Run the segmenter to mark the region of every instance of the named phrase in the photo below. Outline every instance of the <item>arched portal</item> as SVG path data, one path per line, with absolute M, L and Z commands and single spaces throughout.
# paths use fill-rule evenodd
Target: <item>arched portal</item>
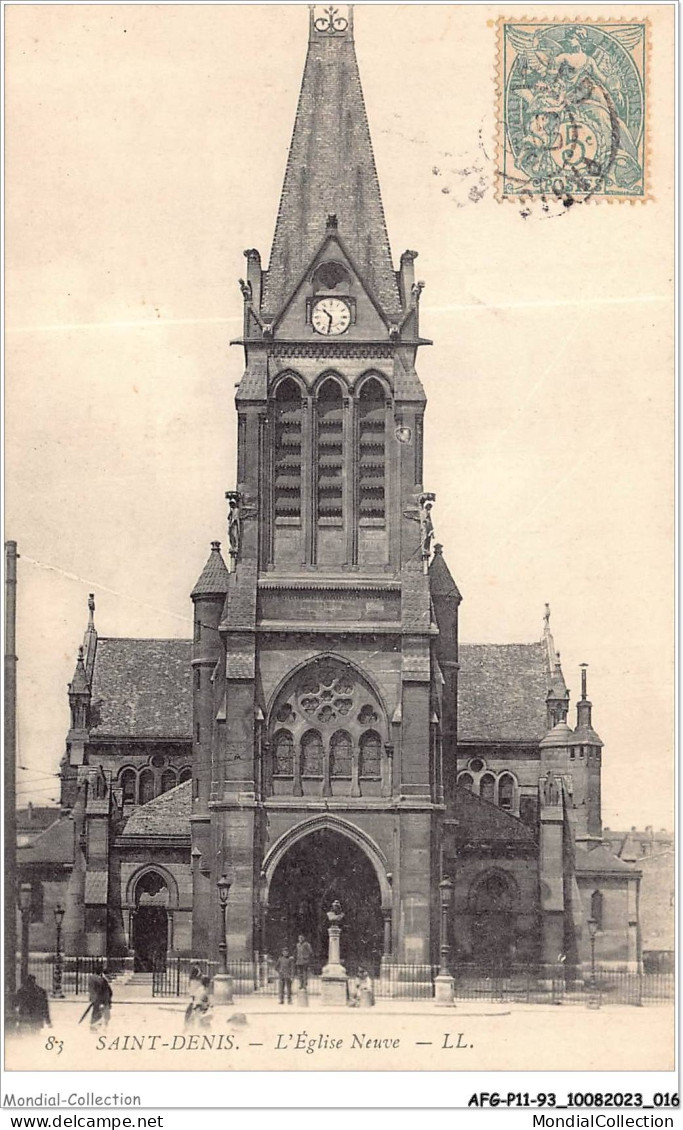
M 142 972 L 164 971 L 166 966 L 169 937 L 169 919 L 168 908 L 170 897 L 168 886 L 162 875 L 154 870 L 149 870 L 142 875 L 135 887 L 135 908 L 133 921 L 132 938 L 134 953 L 134 970 Z
M 510 875 L 502 871 L 492 871 L 484 875 L 474 884 L 469 896 L 473 950 L 473 955 L 477 964 L 488 973 L 507 973 L 514 961 L 516 949 L 516 931 L 517 889 Z
M 362 966 L 377 975 L 382 954 L 383 926 L 381 891 L 375 868 L 365 852 L 350 837 L 329 828 L 319 828 L 295 840 L 281 857 L 274 870 L 268 892 L 266 928 L 266 947 L 270 956 L 277 957 L 285 945 L 292 951 L 299 935 L 303 933 L 314 949 L 314 963 L 320 969 L 326 963 L 328 948 L 328 923 L 326 914 L 335 898 L 341 903 L 344 914 L 341 938 L 341 959 L 350 973 Z

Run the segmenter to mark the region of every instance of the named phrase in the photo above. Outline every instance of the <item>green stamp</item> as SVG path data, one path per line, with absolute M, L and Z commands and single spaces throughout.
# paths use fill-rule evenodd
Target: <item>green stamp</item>
M 556 197 L 569 203 L 592 198 L 642 200 L 647 196 L 647 128 L 646 109 L 647 73 L 647 21 L 544 21 L 499 19 L 498 199 L 535 196 Z

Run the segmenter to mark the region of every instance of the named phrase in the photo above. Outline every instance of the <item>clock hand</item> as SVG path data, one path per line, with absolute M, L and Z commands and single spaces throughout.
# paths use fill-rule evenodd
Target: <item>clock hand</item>
M 328 336 L 333 323 L 333 316 L 328 312 L 330 311 L 325 310 L 326 315 L 328 319 Z

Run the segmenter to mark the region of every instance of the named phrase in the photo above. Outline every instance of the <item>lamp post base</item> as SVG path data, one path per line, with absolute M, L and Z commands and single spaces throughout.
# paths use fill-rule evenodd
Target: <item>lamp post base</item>
M 453 977 L 448 974 L 439 973 L 435 979 L 434 985 L 435 989 L 434 1004 L 437 1006 L 450 1006 L 454 1007 L 455 986 Z
M 219 973 L 214 976 L 213 981 L 213 1000 L 215 1004 L 233 1004 L 233 980 L 232 976 L 226 973 Z

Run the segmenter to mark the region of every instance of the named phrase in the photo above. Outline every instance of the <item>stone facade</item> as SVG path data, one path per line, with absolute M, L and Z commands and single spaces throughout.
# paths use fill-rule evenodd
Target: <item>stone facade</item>
M 375 969 L 383 962 L 435 963 L 439 952 L 439 882 L 447 875 L 455 884 L 448 936 L 456 961 L 496 969 L 585 963 L 587 900 L 599 868 L 606 897 L 601 956 L 608 962 L 637 965 L 637 869 L 599 859 L 601 742 L 593 728 L 584 672 L 575 730 L 568 723 L 569 696 L 546 616 L 542 641 L 517 645 L 458 645 L 460 594 L 434 536 L 431 496 L 423 479 L 425 394 L 418 376 L 420 282 L 415 277 L 416 252 L 407 250 L 393 267 L 356 61 L 350 16 L 334 22 L 312 15 L 307 60 L 268 270 L 256 249 L 245 251 L 243 375 L 237 388 L 238 446 L 235 491 L 229 492 L 228 553 L 216 541 L 193 592 L 193 641 L 98 639 L 92 601 L 83 647 L 69 691 L 72 720 L 62 772 L 63 819 L 72 827 L 71 858 L 64 863 L 65 943 L 70 952 L 133 953 L 140 969 L 162 964 L 169 952 L 217 958 L 222 925 L 218 880 L 230 881 L 227 947 L 232 959 L 250 959 L 306 932 L 322 964 L 326 911 L 334 898 L 346 906 L 341 959 Z M 47 865 L 51 846 L 39 836 L 26 850 L 22 865 L 37 877 Z

